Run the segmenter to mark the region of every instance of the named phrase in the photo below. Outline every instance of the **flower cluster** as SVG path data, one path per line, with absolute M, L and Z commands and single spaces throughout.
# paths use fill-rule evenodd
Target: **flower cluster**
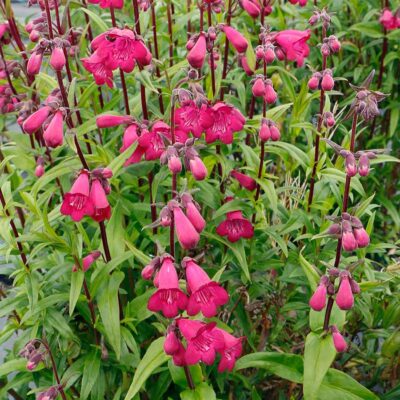
M 263 97 L 265 101 L 269 104 L 274 104 L 277 99 L 277 94 L 274 89 L 271 79 L 267 79 L 262 75 L 257 75 L 252 82 L 252 92 L 255 97 Z
M 152 60 L 152 55 L 145 45 L 142 39 L 133 31 L 129 29 L 124 29 L 114 28 L 97 36 L 91 43 L 91 47 L 94 51 L 90 57 L 82 59 L 82 62 L 87 71 L 91 72 L 97 84 L 100 85 L 106 84 L 111 88 L 113 85 L 113 71 L 119 68 L 123 71 L 128 73 L 133 71 L 136 63 L 142 67 L 150 64 Z
M 265 142 L 270 140 L 275 141 L 276 141 L 280 140 L 281 134 L 275 122 L 271 120 L 266 118 L 262 118 L 261 122 L 261 126 L 259 132 L 259 137 L 262 142 Z
M 332 76 L 333 74 L 331 69 L 325 69 L 324 71 L 320 72 L 315 72 L 309 80 L 308 83 L 308 87 L 312 90 L 316 90 L 321 89 L 325 91 L 331 91 L 334 87 L 334 80 Z
M 44 361 L 46 357 L 47 353 L 46 347 L 42 346 L 40 342 L 34 339 L 28 342 L 19 353 L 19 355 L 27 360 L 27 364 L 26 367 L 29 371 L 33 371 L 39 364 L 39 363 Z
M 96 169 L 91 172 L 85 169 L 81 170 L 69 192 L 65 194 L 60 210 L 62 215 L 70 215 L 73 221 L 80 221 L 85 215 L 90 217 L 95 221 L 100 222 L 110 218 L 111 214 L 111 208 L 107 199 L 107 195 L 110 191 L 110 187 L 107 180 L 112 177 L 112 170 L 106 169 Z
M 363 226 L 362 222 L 357 217 L 353 216 L 346 212 L 342 214 L 341 218 L 334 218 L 335 223 L 330 226 L 328 230 L 329 234 L 341 239 L 343 250 L 351 252 L 359 248 L 363 248 L 368 246 L 370 241 L 369 236 Z
M 7 85 L 1 85 L 0 88 L 0 113 L 3 114 L 9 113 L 14 111 L 15 109 L 15 105 L 18 101 L 18 100 L 14 95 L 10 87 L 6 84 Z
M 383 27 L 387 30 L 392 30 L 400 28 L 400 8 L 393 12 L 390 9 L 386 8 L 382 11 L 382 13 L 379 20 Z

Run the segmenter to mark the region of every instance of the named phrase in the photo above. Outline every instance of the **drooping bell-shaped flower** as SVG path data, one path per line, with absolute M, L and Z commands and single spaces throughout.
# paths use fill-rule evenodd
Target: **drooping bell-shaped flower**
M 63 134 L 63 114 L 61 111 L 57 111 L 52 118 L 45 131 L 44 132 L 43 137 L 47 146 L 54 148 L 62 145 L 64 137 Z
M 191 133 L 196 137 L 200 138 L 202 134 L 206 129 L 212 125 L 213 121 L 212 112 L 208 104 L 202 103 L 199 108 L 194 101 L 190 101 L 175 110 L 174 117 L 175 124 L 177 130 L 185 132 L 186 134 Z
M 202 216 L 200 212 L 200 208 L 198 204 L 194 200 L 192 196 L 188 193 L 184 193 L 181 197 L 182 204 L 185 209 L 186 215 L 190 221 L 197 231 L 197 232 L 201 233 L 204 229 L 206 225 L 206 222 Z
M 224 343 L 224 347 L 222 351 L 220 349 L 221 358 L 220 362 L 218 366 L 218 372 L 232 371 L 235 365 L 237 359 L 241 357 L 242 351 L 242 341 L 245 339 L 242 337 L 238 338 L 230 334 L 223 329 L 215 328 L 215 330 L 221 333 L 223 337 Z
M 178 315 L 178 310 L 185 310 L 187 303 L 187 297 L 179 287 L 178 277 L 171 255 L 164 255 L 161 263 L 161 267 L 157 275 L 158 290 L 150 297 L 148 304 L 148 308 L 150 311 L 157 312 L 161 311 L 166 318 L 172 318 Z
M 177 324 L 181 333 L 186 340 L 187 344 L 185 355 L 185 360 L 188 365 L 193 365 L 201 361 L 208 365 L 212 365 L 218 351 L 223 351 L 224 347 L 224 339 L 222 333 L 217 331 L 215 328 L 216 323 L 206 323 L 195 320 L 191 320 L 184 318 L 177 319 Z
M 31 134 L 35 133 L 38 129 L 40 129 L 48 117 L 52 109 L 48 106 L 44 106 L 32 114 L 24 121 L 23 125 L 23 129 L 26 133 Z
M 352 227 L 349 221 L 343 221 L 342 224 L 342 246 L 345 251 L 349 251 L 350 252 L 356 250 L 358 246 L 353 231 Z
M 195 157 L 189 161 L 189 164 L 190 170 L 193 176 L 196 180 L 200 181 L 205 179 L 208 173 L 207 169 L 200 157 L 197 156 Z
M 110 219 L 111 213 L 111 208 L 107 199 L 106 193 L 100 180 L 94 179 L 91 185 L 90 195 L 90 199 L 94 207 L 93 212 L 90 216 L 93 219 L 98 222 L 104 221 L 106 219 Z
M 252 88 L 252 92 L 253 96 L 258 97 L 262 97 L 266 94 L 266 90 L 264 81 L 265 80 L 260 77 L 258 78 L 256 78 L 253 84 Z
M 228 25 L 223 25 L 222 24 L 221 29 L 225 34 L 228 40 L 237 51 L 237 52 L 241 53 L 245 53 L 246 51 L 248 46 L 248 42 L 246 38 L 239 32 L 235 29 Z
M 27 66 L 27 71 L 29 75 L 37 75 L 40 71 L 41 66 L 42 64 L 43 56 L 43 52 L 38 52 L 34 51 L 31 55 L 28 61 Z
M 176 335 L 177 334 L 174 331 L 168 332 L 163 346 L 165 353 L 169 355 L 173 355 L 179 351 L 180 345 L 179 347 L 180 342 Z
M 200 235 L 187 216 L 183 212 L 178 204 L 172 203 L 173 210 L 174 220 L 175 229 L 178 240 L 181 246 L 185 249 L 190 249 L 195 247 L 200 239 Z
M 108 128 L 131 123 L 132 121 L 132 117 L 128 116 L 124 116 L 107 114 L 99 115 L 96 119 L 96 124 L 98 128 Z
M 204 33 L 202 31 L 198 37 L 194 45 L 190 50 L 187 56 L 187 59 L 190 65 L 194 68 L 198 68 L 198 69 L 202 68 L 202 67 L 204 63 L 207 51 L 206 44 L 206 38 Z
M 61 47 L 55 46 L 52 51 L 51 53 L 50 62 L 51 67 L 56 71 L 61 71 L 64 67 L 66 64 L 66 58 L 64 52 L 64 51 Z
M 92 264 L 101 256 L 101 252 L 97 250 L 92 252 L 83 258 L 82 263 L 82 270 L 85 272 L 89 269 Z M 72 271 L 75 272 L 79 270 L 79 267 L 76 265 L 74 265 Z
M 275 43 L 278 47 L 276 51 L 277 56 L 283 55 L 283 57 L 291 61 L 296 61 L 298 66 L 300 67 L 304 64 L 304 59 L 309 55 L 310 51 L 309 47 L 307 43 L 311 36 L 311 31 L 309 30 L 304 31 L 294 30 L 285 30 L 276 34 L 274 38 Z
M 188 315 L 193 316 L 201 312 L 205 317 L 210 318 L 217 314 L 217 307 L 227 303 L 229 299 L 229 296 L 225 289 L 221 287 L 218 283 L 211 280 L 203 269 L 192 259 L 186 256 L 182 261 L 182 265 L 185 269 L 188 291 L 190 295 L 187 307 L 187 311 Z
M 353 231 L 355 239 L 359 248 L 363 248 L 368 246 L 370 242 L 370 238 L 368 234 L 364 228 L 362 227 L 360 228 L 354 228 Z
M 335 301 L 339 308 L 343 310 L 348 310 L 352 308 L 354 304 L 354 299 L 350 283 L 350 279 L 349 275 L 347 271 L 343 271 L 340 275 L 340 280 L 338 292 L 337 292 Z
M 320 311 L 325 308 L 326 303 L 327 291 L 327 286 L 329 283 L 329 279 L 328 277 L 324 275 L 321 279 L 316 289 L 309 302 L 310 307 L 314 310 L 316 311 Z
M 233 169 L 230 173 L 231 176 L 237 180 L 242 187 L 250 191 L 252 191 L 256 189 L 257 184 L 255 180 L 251 177 L 245 174 L 239 172 Z
M 85 215 L 92 215 L 94 211 L 94 207 L 92 201 L 89 197 L 89 176 L 87 171 L 83 170 L 78 177 L 71 188 L 69 192 L 65 194 L 60 210 L 61 214 L 66 215 L 70 215 L 73 220 L 77 222 L 81 220 Z
M 331 329 L 334 346 L 337 352 L 345 352 L 347 349 L 347 344 L 345 340 L 339 331 L 336 326 L 332 326 Z
M 267 80 L 265 84 L 265 93 L 264 97 L 265 101 L 269 104 L 273 104 L 276 102 L 277 98 L 277 94 L 273 87 L 272 82 L 271 80 Z
M 258 2 L 258 0 L 241 0 L 240 3 L 240 4 L 242 7 L 252 18 L 256 18 L 260 15 L 261 11 L 261 7 Z

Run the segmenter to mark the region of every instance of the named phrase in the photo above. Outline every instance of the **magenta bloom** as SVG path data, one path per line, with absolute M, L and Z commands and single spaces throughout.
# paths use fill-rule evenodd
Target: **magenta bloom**
M 276 34 L 274 39 L 275 39 L 276 44 L 283 53 L 286 58 L 291 61 L 296 61 L 299 67 L 303 65 L 305 58 L 309 55 L 310 51 L 309 47 L 307 43 L 311 36 L 310 30 L 303 31 L 293 30 L 285 30 Z
M 94 75 L 96 83 L 100 85 L 105 83 L 112 88 L 112 71 L 119 68 L 125 72 L 129 73 L 134 69 L 136 62 L 142 65 L 147 65 L 151 63 L 151 54 L 144 44 L 142 40 L 137 37 L 134 32 L 129 29 L 122 29 L 114 28 L 98 36 L 92 41 L 91 46 L 95 52 L 89 58 L 81 59 L 85 68 Z
M 24 121 L 23 125 L 23 129 L 26 133 L 31 134 L 35 133 L 38 129 L 40 129 L 52 110 L 50 106 L 44 106 L 32 114 Z
M 163 258 L 161 267 L 157 275 L 158 289 L 150 298 L 148 304 L 148 309 L 153 312 L 162 311 L 162 312 L 166 318 L 172 318 L 178 315 L 178 309 L 185 310 L 187 303 L 187 297 L 179 287 L 178 275 L 174 266 L 172 257 L 166 254 Z
M 348 310 L 352 308 L 354 304 L 354 299 L 352 290 L 349 277 L 347 273 L 343 272 L 345 273 L 341 273 L 340 279 L 340 283 L 338 291 L 336 295 L 336 303 L 341 310 Z
M 51 54 L 50 60 L 50 64 L 52 68 L 56 71 L 61 71 L 64 67 L 66 64 L 66 58 L 63 49 L 60 47 L 54 47 Z
M 119 9 L 123 8 L 124 3 L 123 0 L 89 0 L 87 1 L 91 4 L 97 4 L 102 8 L 111 8 L 111 7 Z
M 256 190 L 255 189 L 257 185 L 255 180 L 249 176 L 245 174 L 239 172 L 235 170 L 232 170 L 230 174 L 231 176 L 237 180 L 242 187 L 250 191 Z
M 92 215 L 94 211 L 94 207 L 92 202 L 89 196 L 89 176 L 86 171 L 82 171 L 74 183 L 69 192 L 65 194 L 62 205 L 60 210 L 62 215 L 70 215 L 73 220 L 77 222 L 81 220 L 85 215 Z
M 253 18 L 257 18 L 260 15 L 261 11 L 261 7 L 258 2 L 257 0 L 241 0 L 240 5 L 241 3 L 242 8 Z
M 177 237 L 179 242 L 184 249 L 190 249 L 195 247 L 200 239 L 200 236 L 198 232 L 179 206 L 174 206 L 173 211 L 175 228 Z
M 111 213 L 111 208 L 108 202 L 106 194 L 104 189 L 101 183 L 98 179 L 94 179 L 92 183 L 90 193 L 90 199 L 94 207 L 93 212 L 90 216 L 96 221 L 99 222 L 103 221 L 106 219 L 110 219 Z
M 199 181 L 204 180 L 208 173 L 207 169 L 200 157 L 197 156 L 195 157 L 189 161 L 189 164 L 190 170 L 194 178 L 195 179 Z
M 246 52 L 248 46 L 248 42 L 241 33 L 236 30 L 230 26 L 226 25 L 225 24 L 222 28 L 223 32 L 225 33 L 228 40 L 232 45 L 239 53 L 243 53 Z
M 201 312 L 205 317 L 210 318 L 217 314 L 217 307 L 227 303 L 229 299 L 229 296 L 225 289 L 221 287 L 218 283 L 211 280 L 206 273 L 200 266 L 196 264 L 194 260 L 188 257 L 185 257 L 182 264 L 185 269 L 188 291 L 190 295 L 187 307 L 187 311 L 188 315 L 193 316 Z
M 233 141 L 233 133 L 242 130 L 245 123 L 245 119 L 241 112 L 232 106 L 223 102 L 218 102 L 212 107 L 213 115 L 212 113 L 213 123 L 206 130 L 205 138 L 207 143 L 212 143 L 218 140 L 222 141 L 225 144 L 231 144 Z
M 359 228 L 354 228 L 353 232 L 357 243 L 357 246 L 360 248 L 366 247 L 369 245 L 370 241 L 369 235 L 363 227 Z
M 181 197 L 181 200 L 186 212 L 186 215 L 192 224 L 199 233 L 203 231 L 206 225 L 206 221 L 205 221 L 200 212 L 200 206 L 194 201 L 192 196 L 188 193 L 184 193 Z
M 82 268 L 85 273 L 95 261 L 101 256 L 101 252 L 99 251 L 93 251 L 88 255 L 83 258 L 82 263 Z M 75 272 L 79 270 L 78 266 L 76 265 L 74 265 L 72 271 Z
M 218 352 L 221 354 L 221 358 L 220 362 L 218 366 L 218 372 L 231 371 L 233 370 L 236 360 L 241 356 L 242 352 L 242 345 L 243 337 L 237 338 L 225 331 L 216 327 L 215 330 L 221 333 L 223 337 L 224 341 L 224 346 L 223 350 Z
M 105 114 L 98 116 L 96 119 L 96 124 L 98 128 L 108 128 L 131 123 L 132 121 L 132 117 L 128 116 L 122 116 L 116 115 Z
M 43 137 L 47 146 L 54 148 L 63 145 L 63 114 L 61 111 L 57 111 L 52 118 L 45 131 L 44 132 Z
M 386 30 L 393 30 L 400 27 L 400 16 L 397 14 L 399 13 L 393 14 L 388 8 L 384 9 L 381 15 L 379 20 L 380 22 Z
M 207 104 L 203 104 L 198 108 L 193 100 L 191 102 L 175 110 L 174 117 L 176 128 L 177 130 L 182 131 L 187 134 L 192 133 L 195 137 L 200 138 L 203 132 L 212 125 L 213 122 L 212 113 L 210 109 Z
M 215 323 L 209 323 L 207 324 L 196 320 L 192 320 L 181 318 L 176 321 L 180 331 L 187 342 L 187 346 L 185 354 L 185 360 L 188 365 L 193 365 L 201 361 L 208 365 L 212 365 L 215 359 L 217 351 L 223 351 L 224 347 L 224 338 L 221 332 L 215 329 Z
M 227 212 L 227 219 L 219 224 L 216 231 L 220 236 L 226 236 L 230 242 L 234 242 L 238 241 L 241 237 L 249 239 L 253 237 L 254 233 L 254 229 L 251 223 L 248 219 L 244 218 L 241 211 Z
M 325 308 L 327 292 L 327 288 L 325 284 L 321 282 L 314 293 L 309 302 L 310 307 L 314 310 L 316 311 L 320 311 Z
M 203 32 L 198 36 L 197 40 L 193 46 L 194 47 L 191 47 L 189 52 L 187 56 L 187 59 L 190 65 L 194 68 L 202 68 L 206 55 L 207 50 L 206 49 L 206 38 Z
M 334 346 L 337 352 L 343 352 L 347 350 L 347 344 L 345 340 L 335 325 L 331 327 Z

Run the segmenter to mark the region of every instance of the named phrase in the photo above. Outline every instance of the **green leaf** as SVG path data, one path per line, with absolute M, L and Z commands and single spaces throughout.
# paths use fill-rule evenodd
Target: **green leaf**
M 236 363 L 235 370 L 239 370 L 247 368 L 261 368 L 284 379 L 297 383 L 301 383 L 303 379 L 303 360 L 301 356 L 293 354 L 273 352 L 261 352 L 257 353 L 249 354 L 240 358 Z
M 107 24 L 103 21 L 101 17 L 95 13 L 89 10 L 88 8 L 80 7 L 78 12 L 82 11 L 89 15 L 90 19 L 98 26 L 101 32 L 104 32 L 108 30 Z
M 100 351 L 95 350 L 88 355 L 85 360 L 81 386 L 80 399 L 85 400 L 87 399 L 91 391 L 97 380 L 100 370 L 101 361 L 100 356 Z
M 302 254 L 302 252 L 300 252 L 299 257 L 299 261 L 304 273 L 306 276 L 312 291 L 315 291 L 316 288 L 320 279 L 320 277 L 318 273 L 314 267 L 306 260 Z
M 100 314 L 104 327 L 107 338 L 114 350 L 118 359 L 120 358 L 121 346 L 119 311 L 119 306 L 118 293 L 119 287 L 124 278 L 124 273 L 117 271 L 110 276 L 109 280 L 105 281 L 99 291 L 97 298 L 98 306 Z
M 18 371 L 22 371 L 26 370 L 27 359 L 26 361 L 26 359 L 18 358 L 20 359 L 16 359 L 5 362 L 0 365 L 0 377 L 2 377 L 6 376 L 11 373 Z
M 127 394 L 124 400 L 129 400 L 135 397 L 139 392 L 142 387 L 150 375 L 159 367 L 166 362 L 170 358 L 165 353 L 163 347 L 164 342 L 165 338 L 161 337 L 151 343 L 144 356 L 140 362 L 136 370 L 131 384 Z
M 76 304 L 81 293 L 82 286 L 84 278 L 84 272 L 79 270 L 71 273 L 71 284 L 70 288 L 69 307 L 69 313 L 70 317 L 73 314 Z
M 311 331 L 306 338 L 304 354 L 304 373 L 303 386 L 304 400 L 319 400 L 318 393 L 319 388 L 326 374 L 336 355 L 335 349 L 333 345 L 333 340 L 331 335 L 327 335 L 323 337 Z
M 109 245 L 110 250 L 112 258 L 120 255 L 124 253 L 125 249 L 125 245 L 124 236 L 125 232 L 124 227 L 124 218 L 121 204 L 118 201 L 113 209 L 110 221 L 107 224 L 106 228 Z
M 325 376 L 323 381 L 320 387 L 316 398 L 326 400 L 378 400 L 379 398 L 373 393 L 359 383 L 344 372 L 330 368 Z
M 174 383 L 186 389 L 188 385 L 185 373 L 184 368 L 175 365 L 171 359 L 168 363 L 168 367 L 170 372 L 171 377 Z M 191 376 L 192 376 L 193 382 L 196 386 L 200 384 L 203 380 L 203 376 L 200 364 L 197 364 L 189 367 Z
M 181 400 L 216 400 L 216 396 L 214 391 L 212 387 L 211 387 L 206 383 L 204 382 L 197 386 L 196 386 L 194 390 L 188 389 L 186 390 L 180 394 Z

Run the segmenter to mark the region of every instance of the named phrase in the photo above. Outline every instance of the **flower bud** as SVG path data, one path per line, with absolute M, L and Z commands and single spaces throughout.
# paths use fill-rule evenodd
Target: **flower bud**
M 40 71 L 41 66 L 43 58 L 43 53 L 41 52 L 33 52 L 30 57 L 27 64 L 27 71 L 29 75 L 35 75 L 39 73 Z
M 276 141 L 280 140 L 281 134 L 279 130 L 275 125 L 271 125 L 270 128 L 271 137 L 272 141 Z
M 309 19 L 308 21 L 309 25 L 314 26 L 319 20 L 319 15 L 317 14 L 313 14 Z
M 353 294 L 359 294 L 361 290 L 359 285 L 358 284 L 354 279 L 351 278 L 349 279 L 351 288 Z
M 167 334 L 164 344 L 164 350 L 166 354 L 170 355 L 174 355 L 179 349 L 180 348 L 179 343 L 180 343 L 175 333 L 175 332 L 172 331 Z
M 163 207 L 163 208 L 160 212 L 159 217 L 161 226 L 168 227 L 166 226 L 170 226 L 171 222 L 171 212 L 168 207 Z
M 206 55 L 206 38 L 204 34 L 205 33 L 201 33 L 197 39 L 196 43 L 193 46 L 190 50 L 187 56 L 188 61 L 190 65 L 194 68 L 202 68 Z
M 252 76 L 254 74 L 254 70 L 252 69 L 248 63 L 247 57 L 243 55 L 242 57 L 241 55 L 240 61 L 241 65 L 247 76 Z
M 336 327 L 337 326 L 332 326 L 331 328 L 332 332 L 332 335 L 334 346 L 337 352 L 343 352 L 347 350 L 347 344 L 345 340 Z
M 32 114 L 24 121 L 23 125 L 23 129 L 26 133 L 31 134 L 35 133 L 38 129 L 42 127 L 43 124 L 48 117 L 52 109 L 48 106 L 44 106 Z
M 266 88 L 264 82 L 265 81 L 261 78 L 257 78 L 254 82 L 252 88 L 252 90 L 253 96 L 257 97 L 261 97 L 265 95 L 266 93 Z
M 105 115 L 98 116 L 96 119 L 96 124 L 98 128 L 108 128 L 113 127 L 132 122 L 132 118 L 129 116 L 123 116 L 115 115 L 103 114 Z
M 354 299 L 353 294 L 350 283 L 348 273 L 345 271 L 340 274 L 340 279 L 339 288 L 335 298 L 336 303 L 341 310 L 348 310 L 352 308 L 354 304 Z
M 275 54 L 274 50 L 270 45 L 265 51 L 264 55 L 264 59 L 267 64 L 269 64 L 273 62 L 275 58 Z
M 170 171 L 174 174 L 177 174 L 181 172 L 182 168 L 182 166 L 181 161 L 179 157 L 175 155 L 172 155 L 168 160 L 168 167 Z
M 337 38 L 335 36 L 331 35 L 329 38 L 329 46 L 332 51 L 332 52 L 336 53 L 340 51 L 341 45 L 341 44 Z
M 315 311 L 320 311 L 324 309 L 326 304 L 327 291 L 327 287 L 325 283 L 324 283 L 321 278 L 321 281 L 317 287 L 309 302 L 310 307 Z
M 264 97 L 265 101 L 269 104 L 272 104 L 276 102 L 277 98 L 277 94 L 274 89 L 272 85 L 273 84 L 266 84 L 265 87 L 265 93 Z
M 261 59 L 264 57 L 264 50 L 263 46 L 258 46 L 255 51 L 256 57 L 256 58 L 260 60 Z
M 324 124 L 327 128 L 330 128 L 334 126 L 335 124 L 335 120 L 333 115 L 334 114 L 328 111 L 329 112 L 324 112 L 323 116 L 323 120 Z
M 321 88 L 325 91 L 331 91 L 334 87 L 334 81 L 331 74 L 327 73 L 325 73 L 322 78 L 321 84 Z
M 153 266 L 151 262 L 150 264 L 146 265 L 141 272 L 141 275 L 143 279 L 147 280 L 151 280 L 152 277 L 154 273 L 155 269 L 154 268 L 154 264 Z
M 61 71 L 64 67 L 66 63 L 66 59 L 62 48 L 56 46 L 56 47 L 53 48 L 50 59 L 50 64 L 52 68 L 56 71 Z
M 57 111 L 52 118 L 45 131 L 44 130 L 43 138 L 47 146 L 50 147 L 55 148 L 63 144 L 63 115 L 61 111 Z
M 341 228 L 340 224 L 336 223 L 333 223 L 328 229 L 328 234 L 333 235 L 339 235 L 341 232 Z
M 261 127 L 259 131 L 259 137 L 261 141 L 265 142 L 271 139 L 271 132 L 269 127 L 265 120 L 263 121 L 261 125 Z
M 364 228 L 356 228 L 353 230 L 355 239 L 359 248 L 363 248 L 368 246 L 370 242 L 370 239 L 368 234 Z
M 39 40 L 40 36 L 40 33 L 36 30 L 32 30 L 29 35 L 29 39 L 33 42 L 35 43 Z
M 343 228 L 342 237 L 342 246 L 344 250 L 350 252 L 356 250 L 358 246 L 352 230 L 351 224 L 347 221 L 343 221 L 342 224 L 342 230 Z
M 242 8 L 253 18 L 257 18 L 260 14 L 261 10 L 260 6 L 256 3 L 250 0 L 241 0 L 240 5 L 241 3 Z
M 189 161 L 190 170 L 194 178 L 199 181 L 204 180 L 207 175 L 207 169 L 204 164 L 202 160 L 197 156 L 195 157 Z
M 366 176 L 369 174 L 370 166 L 370 161 L 368 155 L 365 153 L 363 153 L 360 157 L 358 163 L 358 171 L 360 176 Z
M 319 73 L 314 73 L 310 79 L 309 79 L 308 83 L 308 87 L 312 90 L 317 90 L 319 87 L 321 79 L 321 74 Z
M 324 43 L 321 47 L 321 54 L 326 57 L 330 55 L 330 48 L 328 44 Z
M 237 52 L 241 53 L 245 53 L 247 49 L 248 45 L 248 43 L 244 36 L 239 32 L 230 26 L 226 25 L 222 26 L 222 30 L 225 34 L 228 40 L 237 51 Z
M 356 161 L 354 155 L 354 154 L 349 152 L 346 156 L 345 161 L 345 168 L 347 176 L 352 177 L 356 175 L 357 173 L 357 168 Z

